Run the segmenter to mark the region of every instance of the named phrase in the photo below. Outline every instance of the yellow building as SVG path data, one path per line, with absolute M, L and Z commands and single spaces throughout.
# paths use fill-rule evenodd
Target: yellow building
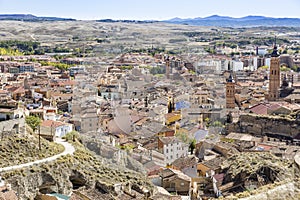
M 165 121 L 166 125 L 169 125 L 174 123 L 180 120 L 181 120 L 181 113 L 179 112 L 171 112 L 173 113 L 169 113 L 165 114 Z

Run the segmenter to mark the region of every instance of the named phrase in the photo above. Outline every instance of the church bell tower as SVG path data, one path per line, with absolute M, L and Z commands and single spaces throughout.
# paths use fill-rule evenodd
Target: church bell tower
M 232 109 L 235 108 L 235 82 L 231 74 L 230 75 L 226 83 L 226 108 Z
M 271 101 L 276 101 L 279 97 L 280 79 L 280 60 L 279 55 L 277 51 L 276 41 L 276 37 L 275 39 L 275 43 L 271 57 L 269 80 L 269 91 L 268 100 Z

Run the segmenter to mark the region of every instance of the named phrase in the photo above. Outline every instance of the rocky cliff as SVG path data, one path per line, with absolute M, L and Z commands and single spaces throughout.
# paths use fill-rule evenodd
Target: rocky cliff
M 86 137 L 81 137 L 83 143 L 85 147 L 92 151 L 103 158 L 103 159 L 107 159 L 107 162 L 113 163 L 119 166 L 135 171 L 145 174 L 146 174 L 146 171 L 141 163 L 130 157 L 127 151 L 119 149 L 94 138 Z
M 74 143 L 76 147 L 76 153 L 72 156 L 68 155 L 64 156 L 53 162 L 39 165 L 24 169 L 7 172 L 1 175 L 6 182 L 11 184 L 13 189 L 19 193 L 21 199 L 34 199 L 37 194 L 44 194 L 53 192 L 68 195 L 75 190 L 92 190 L 98 192 L 98 194 L 104 194 L 115 199 L 121 199 L 120 195 L 127 193 L 134 196 L 138 194 L 143 197 L 150 196 L 153 191 L 153 186 L 146 178 L 143 174 L 110 163 L 106 163 L 107 161 L 89 151 L 81 143 Z
M 258 136 L 272 136 L 281 137 L 284 139 L 291 139 L 298 135 L 300 132 L 300 121 L 299 119 L 295 119 L 289 116 L 282 117 L 280 116 L 264 116 L 252 114 L 243 114 L 245 115 L 241 115 L 238 122 L 228 125 L 228 132 L 236 132 L 247 133 L 252 134 Z
M 300 178 L 299 174 L 300 170 L 300 154 L 296 154 L 293 165 L 292 170 L 287 176 L 291 175 L 293 176 L 289 178 L 287 177 L 281 182 L 277 182 L 273 184 L 266 185 L 262 187 L 257 190 L 250 191 L 246 191 L 242 193 L 240 193 L 235 196 L 228 197 L 228 199 L 233 199 L 233 200 L 237 199 L 246 200 L 263 200 L 276 199 L 280 200 L 280 199 L 284 200 L 287 199 L 292 200 L 296 200 L 300 199 Z

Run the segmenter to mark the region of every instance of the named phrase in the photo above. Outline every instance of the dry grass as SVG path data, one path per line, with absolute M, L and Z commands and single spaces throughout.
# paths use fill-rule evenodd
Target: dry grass
M 0 141 L 0 161 L 1 159 L 0 167 L 4 167 L 21 164 L 26 163 L 45 158 L 61 153 L 65 149 L 62 145 L 47 141 L 41 138 L 41 151 L 39 148 L 38 138 L 34 136 L 30 135 L 25 136 L 19 135 L 12 135 L 14 136 L 7 137 Z

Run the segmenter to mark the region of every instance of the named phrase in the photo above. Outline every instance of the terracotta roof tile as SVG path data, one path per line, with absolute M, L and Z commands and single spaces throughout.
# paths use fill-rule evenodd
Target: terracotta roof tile
M 47 120 L 45 122 L 44 120 L 41 124 L 41 126 L 48 127 L 52 127 L 50 126 L 54 127 L 58 127 L 64 125 L 64 123 L 59 121 Z

